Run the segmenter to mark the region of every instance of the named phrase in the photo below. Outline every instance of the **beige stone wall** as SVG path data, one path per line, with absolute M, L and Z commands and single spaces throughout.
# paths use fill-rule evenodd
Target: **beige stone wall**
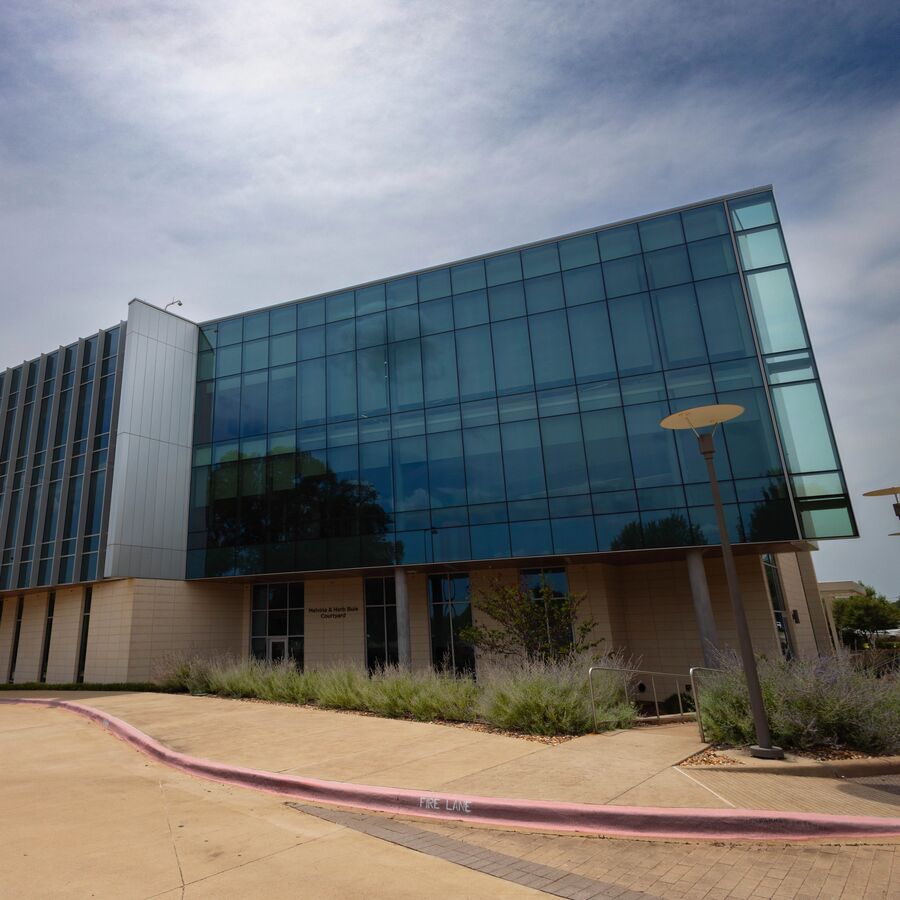
M 16 619 L 18 599 L 16 596 L 8 596 L 0 599 L 0 605 L 2 605 L 2 614 L 0 614 L 0 679 L 4 682 L 8 681 L 10 673 L 9 668 Z
M 51 684 L 73 682 L 76 677 L 84 590 L 80 587 L 58 589 L 56 593 L 46 681 Z
M 793 553 L 775 554 L 777 566 L 780 576 L 787 613 L 788 625 L 796 654 L 801 658 L 815 658 L 818 654 L 818 649 L 797 556 Z M 792 614 L 796 611 L 799 622 L 795 622 Z
M 420 573 L 407 575 L 407 583 L 410 623 L 411 657 L 411 665 L 414 670 L 420 670 L 429 668 L 432 662 L 430 636 L 430 626 L 427 587 L 427 575 Z
M 363 579 L 359 577 L 306 580 L 304 591 L 305 624 L 304 643 L 304 668 L 309 669 L 322 668 L 334 663 L 343 662 L 365 665 L 365 615 L 363 589 Z
M 85 663 L 84 681 L 88 683 L 120 683 L 128 681 L 128 668 L 134 606 L 133 579 L 97 583 L 93 585 Z
M 41 658 L 45 632 L 48 597 L 46 591 L 25 596 L 22 622 L 15 668 L 12 679 L 14 683 L 36 682 L 39 678 Z
M 163 580 L 125 579 L 94 584 L 85 669 L 85 681 L 98 683 L 151 681 L 167 657 L 173 655 L 220 656 L 218 655 L 246 656 L 246 644 L 242 642 L 244 616 L 244 585 L 198 583 Z
M 597 624 L 591 639 L 602 641 L 596 650 L 600 652 L 612 651 L 625 645 L 627 641 L 627 629 L 626 608 L 621 587 L 620 569 L 612 566 L 596 564 L 569 566 L 567 570 L 570 592 L 586 595 L 581 607 L 582 617 L 593 619 Z
M 202 583 L 168 580 L 132 580 L 134 600 L 128 667 L 128 681 L 148 681 L 154 678 L 167 656 L 176 655 L 211 657 L 231 656 L 245 657 L 248 646 L 242 642 L 244 622 L 244 585 Z
M 826 607 L 819 591 L 813 556 L 809 551 L 796 554 L 796 558 L 806 599 L 806 604 L 819 653 L 823 655 L 833 654 L 839 645 L 839 637 L 832 618 L 830 605 Z

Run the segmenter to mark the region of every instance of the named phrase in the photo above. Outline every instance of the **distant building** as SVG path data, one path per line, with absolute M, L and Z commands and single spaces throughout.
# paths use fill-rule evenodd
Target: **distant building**
M 408 657 L 416 668 L 449 661 L 459 670 L 478 664 L 458 632 L 474 617 L 469 595 L 495 577 L 586 593 L 585 612 L 596 620 L 606 648 L 623 647 L 652 669 L 682 672 L 703 660 L 693 601 L 709 590 L 720 639 L 735 640 L 710 492 L 693 435 L 663 431 L 658 422 L 671 411 L 713 402 L 739 403 L 747 411 L 718 432 L 716 460 L 753 640 L 758 652 L 812 655 L 832 649 L 832 638 L 810 555 L 816 540 L 856 536 L 854 520 L 771 189 L 764 188 L 197 325 L 136 299 L 124 323 L 15 367 L 0 375 L 0 678 L 15 681 L 146 681 L 167 652 L 242 654 L 314 667 L 341 658 L 373 667 Z
M 842 644 L 839 631 L 834 621 L 833 612 L 833 603 L 836 599 L 865 594 L 865 588 L 861 583 L 854 581 L 837 581 L 833 582 L 818 582 L 819 593 L 835 646 L 839 648 Z

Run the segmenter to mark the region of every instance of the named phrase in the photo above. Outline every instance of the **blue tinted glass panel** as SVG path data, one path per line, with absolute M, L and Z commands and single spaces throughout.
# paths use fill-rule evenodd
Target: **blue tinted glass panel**
M 665 400 L 667 396 L 664 379 L 662 373 L 653 373 L 621 379 L 620 385 L 623 406 L 660 400 Z
M 530 278 L 554 272 L 558 272 L 560 268 L 557 247 L 556 243 L 552 243 L 524 250 L 521 253 L 523 272 L 525 278 Z
M 447 561 L 471 558 L 471 553 L 468 527 L 452 528 L 433 529 L 432 536 L 433 555 L 435 561 Z
M 721 276 L 737 272 L 737 266 L 729 236 L 725 235 L 718 237 L 714 237 L 688 245 L 688 249 L 693 277 L 698 280 Z
M 665 378 L 668 396 L 672 398 L 681 398 L 713 393 L 713 381 L 709 366 L 698 366 L 670 371 L 665 374 Z
M 343 353 L 355 349 L 355 322 L 351 318 L 326 325 L 326 350 L 328 354 Z
M 532 357 L 536 388 L 552 388 L 574 383 L 574 375 L 571 352 L 568 336 L 567 320 L 565 311 L 559 310 L 530 317 L 528 321 L 531 338 Z
M 292 363 L 296 361 L 297 340 L 295 332 L 274 335 L 270 340 L 269 353 L 269 364 L 273 366 L 283 365 L 288 363 Z
M 356 314 L 360 316 L 371 313 L 384 310 L 385 306 L 385 285 L 379 284 L 358 289 L 356 292 Z
M 810 352 L 805 350 L 792 353 L 781 354 L 768 357 L 765 361 L 766 374 L 770 384 L 790 383 L 798 381 L 809 380 L 816 378 L 815 366 Z
M 264 371 L 251 373 L 243 376 L 241 396 L 241 426 L 240 431 L 242 436 L 261 434 L 266 432 L 267 415 L 268 373 Z
M 823 471 L 837 469 L 837 459 L 820 389 L 815 382 L 781 385 L 773 387 L 772 394 L 788 468 L 791 473 Z
M 571 553 L 594 552 L 597 548 L 593 519 L 589 517 L 580 517 L 578 518 L 570 518 L 552 519 L 551 524 L 554 549 L 555 553 Z
M 326 300 L 326 321 L 329 323 L 353 317 L 355 313 L 355 307 L 354 294 L 351 290 L 340 294 L 329 296 Z
M 389 411 L 387 353 L 386 347 L 383 346 L 357 351 L 357 368 L 359 413 L 367 417 L 384 415 Z
M 393 342 L 411 339 L 419 336 L 419 311 L 414 305 L 390 310 L 387 314 L 388 340 Z
M 420 343 L 418 339 L 389 345 L 389 361 L 391 404 L 392 411 L 401 411 L 421 407 L 423 403 L 423 388 Z
M 513 252 L 493 257 L 485 260 L 487 284 L 491 286 L 506 283 L 522 279 L 522 269 L 519 252 Z
M 591 491 L 612 491 L 630 488 L 634 485 L 623 413 L 621 409 L 616 408 L 582 414 L 582 423 Z
M 729 201 L 729 207 L 731 211 L 733 226 L 738 231 L 774 224 L 778 221 L 773 198 L 771 192 L 766 192 L 748 197 Z
M 454 326 L 452 300 L 448 297 L 443 299 L 433 301 L 419 305 L 420 325 L 422 334 L 433 334 L 452 330 Z
M 477 290 L 461 294 L 456 294 L 453 299 L 453 311 L 456 328 L 462 328 L 482 324 L 488 321 L 488 308 L 486 290 Z
M 650 298 L 645 294 L 612 301 L 608 304 L 614 342 L 620 375 L 638 374 L 655 371 L 661 367 L 655 327 L 651 310 Z
M 480 289 L 486 287 L 484 263 L 480 261 L 471 262 L 452 267 L 450 271 L 453 294 L 463 293 Z
M 647 290 L 643 259 L 640 255 L 615 260 L 604 264 L 603 271 L 607 294 L 610 298 L 628 295 Z
M 300 303 L 297 308 L 298 326 L 300 329 L 322 325 L 325 323 L 325 303 L 324 299 L 318 299 Z
M 391 459 L 391 443 L 387 441 L 361 444 L 359 450 L 360 480 L 362 485 L 374 493 L 373 500 L 385 511 L 390 512 L 393 508 L 393 485 Z
M 430 493 L 430 504 L 433 508 L 458 507 L 466 504 L 466 482 L 461 432 L 456 431 L 429 435 L 427 441 Z
M 737 235 L 738 248 L 744 270 L 758 269 L 782 264 L 787 262 L 786 252 L 780 231 L 777 227 Z
M 386 305 L 388 309 L 412 304 L 417 302 L 417 281 L 416 276 L 409 276 L 409 277 L 390 282 L 386 286 Z
M 427 509 L 429 504 L 427 460 L 425 437 L 411 437 L 393 441 L 395 508 L 399 511 L 421 509 Z
M 214 424 L 213 439 L 217 441 L 235 438 L 239 436 L 241 379 L 239 375 L 217 380 L 215 390 Z
M 643 541 L 640 519 L 637 513 L 622 513 L 618 514 L 599 515 L 594 518 L 599 550 L 625 550 L 642 549 Z
M 574 308 L 568 311 L 569 330 L 576 378 L 577 382 L 594 381 L 616 377 L 616 365 L 606 303 L 596 303 L 591 305 Z
M 243 339 L 245 342 L 268 336 L 269 330 L 269 312 L 262 312 L 244 318 L 243 331 Z
M 371 347 L 385 344 L 387 340 L 386 321 L 385 314 L 381 312 L 355 319 L 356 329 L 356 343 L 359 348 Z
M 546 476 L 548 491 L 551 496 L 571 494 L 583 494 L 588 492 L 588 482 L 580 420 L 577 415 L 541 419 L 541 432 L 544 451 Z
M 680 471 L 672 432 L 661 428 L 659 423 L 668 413 L 668 405 L 664 403 L 652 403 L 643 405 L 627 407 L 625 413 L 629 443 L 630 445 L 636 486 L 640 488 L 675 484 L 680 482 Z
M 473 400 L 493 396 L 495 389 L 490 332 L 488 326 L 480 326 L 456 332 L 457 355 L 460 393 L 461 400 Z
M 728 225 L 723 204 L 719 203 L 683 211 L 681 215 L 686 241 L 694 241 L 728 233 Z
M 264 339 L 244 344 L 242 365 L 243 371 L 250 371 L 265 368 L 268 364 L 268 341 Z
M 486 427 L 465 429 L 463 433 L 466 475 L 469 503 L 488 503 L 504 500 L 504 481 L 499 426 L 487 426 Z
M 601 260 L 608 261 L 640 253 L 642 249 L 637 226 L 632 224 L 600 232 L 597 235 Z
M 549 521 L 534 521 L 510 524 L 510 532 L 513 556 L 531 556 L 548 555 L 553 552 L 552 536 Z
M 497 394 L 507 394 L 533 390 L 534 382 L 532 371 L 528 325 L 524 318 L 492 324 L 492 328 Z
M 781 474 L 782 470 L 767 402 L 762 388 L 746 390 L 719 393 L 719 401 L 723 403 L 734 403 L 745 407 L 745 412 L 739 417 L 723 425 L 734 478 L 758 477 L 774 473 Z
M 804 348 L 808 343 L 799 310 L 799 304 L 790 271 L 787 267 L 747 274 L 747 284 L 754 316 L 757 326 L 762 352 L 766 354 Z
M 508 423 L 501 426 L 504 466 L 507 496 L 510 501 L 525 500 L 542 497 L 546 492 L 541 442 L 538 423 L 534 420 Z
M 298 367 L 299 391 L 298 395 L 299 409 L 299 421 L 301 426 L 324 424 L 326 409 L 325 359 L 321 358 L 300 363 Z
M 240 344 L 232 346 L 222 347 L 216 351 L 216 376 L 220 377 L 237 374 L 241 371 L 241 363 L 242 349 Z
M 420 302 L 426 301 L 449 296 L 451 292 L 450 274 L 448 269 L 442 269 L 431 272 L 423 273 L 418 276 L 418 293 Z
M 243 325 L 243 320 L 239 318 L 217 323 L 217 346 L 221 347 L 242 341 Z
M 423 338 L 421 342 L 424 380 L 424 396 L 426 405 L 433 405 L 457 402 L 459 395 L 457 375 L 455 338 L 452 332 Z
M 510 539 L 508 526 L 504 524 L 485 525 L 473 526 L 469 529 L 471 540 L 472 559 L 481 559 L 504 558 L 510 556 Z
M 292 332 L 296 329 L 297 315 L 297 307 L 292 305 L 271 310 L 270 313 L 270 334 L 276 335 L 288 332 Z
M 594 233 L 558 242 L 558 246 L 562 270 L 590 265 L 600 261 L 597 242 Z
M 705 342 L 693 285 L 683 285 L 656 292 L 652 294 L 653 307 L 659 339 L 659 347 L 662 357 L 663 368 L 674 368 L 699 364 L 707 361 Z
M 713 362 L 755 355 L 755 349 L 743 294 L 738 277 L 732 276 L 695 284 L 696 294 L 710 358 Z
M 563 273 L 565 300 L 568 307 L 592 302 L 604 299 L 605 295 L 600 265 L 591 265 L 582 268 L 570 270 Z
M 357 409 L 356 378 L 356 354 L 351 352 L 328 357 L 327 362 L 327 415 L 329 420 L 338 420 L 356 417 Z
M 298 332 L 298 358 L 301 360 L 313 359 L 325 355 L 325 328 L 320 326 L 304 329 Z
M 517 317 L 525 315 L 525 296 L 522 282 L 514 282 L 489 288 L 489 303 L 491 320 L 496 321 Z
M 562 307 L 564 303 L 562 284 L 559 274 L 552 274 L 527 280 L 524 282 L 527 310 L 529 314 L 533 314 Z
M 645 254 L 644 258 L 649 285 L 651 289 L 657 289 L 685 283 L 691 281 L 691 271 L 685 246 L 678 246 Z
M 296 398 L 296 369 L 294 365 L 271 369 L 269 385 L 268 422 L 266 430 L 270 432 L 290 429 L 296 427 L 296 411 L 297 407 Z
M 648 252 L 673 246 L 685 242 L 679 213 L 668 215 L 646 220 L 639 223 L 639 230 L 641 242 L 644 252 Z

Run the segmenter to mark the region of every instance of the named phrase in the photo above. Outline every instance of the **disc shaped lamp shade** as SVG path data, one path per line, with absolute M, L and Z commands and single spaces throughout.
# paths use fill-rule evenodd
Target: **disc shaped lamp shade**
M 895 486 L 864 492 L 863 496 L 895 496 L 900 495 L 900 486 Z
M 717 404 L 690 408 L 679 412 L 673 413 L 661 420 L 661 427 L 671 430 L 694 430 L 717 425 L 740 416 L 744 411 L 744 407 L 736 404 Z

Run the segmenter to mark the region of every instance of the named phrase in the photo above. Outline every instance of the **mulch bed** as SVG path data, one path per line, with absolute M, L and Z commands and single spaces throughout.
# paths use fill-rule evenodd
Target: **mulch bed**
M 742 761 L 722 752 L 726 750 L 739 748 L 731 748 L 723 744 L 714 744 L 686 759 L 679 765 L 688 766 L 706 766 L 717 767 L 738 766 L 745 765 Z M 870 754 L 846 748 L 832 747 L 822 747 L 809 750 L 792 750 L 788 753 L 795 758 L 825 762 L 839 760 L 871 759 L 876 757 Z

